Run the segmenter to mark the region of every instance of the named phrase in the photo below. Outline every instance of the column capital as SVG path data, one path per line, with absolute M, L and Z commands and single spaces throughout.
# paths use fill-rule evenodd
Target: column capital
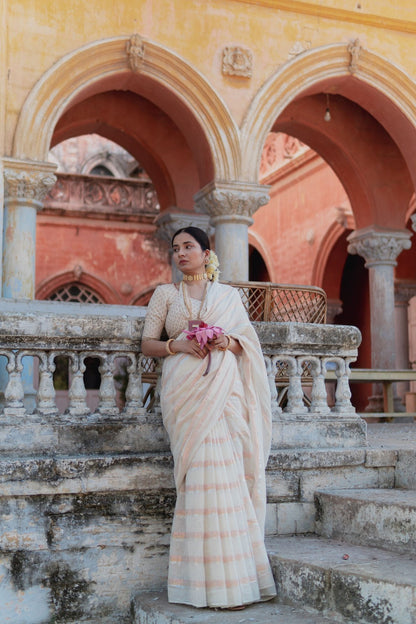
M 402 281 L 396 281 L 394 286 L 395 290 L 395 301 L 396 305 L 401 305 L 408 306 L 409 302 L 412 297 L 416 296 L 416 283 L 408 280 L 404 280 Z
M 396 266 L 396 260 L 398 256 L 403 250 L 411 248 L 411 241 L 409 240 L 412 235 L 410 231 L 406 229 L 398 230 L 392 230 L 377 228 L 373 226 L 357 230 L 350 234 L 347 239 L 349 242 L 348 253 L 361 255 L 366 261 L 365 266 L 368 268 L 379 265 L 385 265 Z
M 52 163 L 33 161 L 27 161 L 10 158 L 3 158 L 3 170 L 5 189 L 5 203 L 15 202 L 27 205 L 32 205 L 39 210 L 42 207 L 44 198 L 55 183 L 57 179 L 53 172 L 56 170 L 56 165 Z
M 258 184 L 239 182 L 228 182 L 212 181 L 197 193 L 194 197 L 197 212 L 209 214 L 211 218 L 211 222 L 215 225 L 220 222 L 232 221 L 234 223 L 242 223 L 250 226 L 253 222 L 252 215 L 261 206 L 269 203 L 269 186 Z
M 209 224 L 209 215 L 181 212 L 165 212 L 158 216 L 156 220 L 158 236 L 170 244 L 173 235 L 180 228 L 192 226 L 197 227 L 205 231 L 209 237 L 214 233 L 214 228 Z

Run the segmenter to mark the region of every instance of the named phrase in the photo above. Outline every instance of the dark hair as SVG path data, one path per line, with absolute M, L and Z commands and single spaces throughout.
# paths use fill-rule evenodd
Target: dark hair
M 175 237 L 184 232 L 189 234 L 198 242 L 201 247 L 202 251 L 210 249 L 209 239 L 206 233 L 201 229 L 197 227 L 192 226 L 189 226 L 178 229 L 172 237 L 171 243 L 173 247 Z

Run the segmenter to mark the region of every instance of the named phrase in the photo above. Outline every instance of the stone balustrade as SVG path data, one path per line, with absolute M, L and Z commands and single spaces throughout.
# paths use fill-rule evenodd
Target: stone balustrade
M 127 622 L 133 592 L 165 587 L 171 522 L 175 498 L 172 455 L 161 419 L 158 386 L 160 363 L 152 369 L 139 350 L 145 308 L 23 300 L 4 299 L 0 301 L 0 379 L 3 383 L 3 406 L 0 411 L 0 543 L 2 588 L 2 621 L 15 622 L 19 604 L 27 605 L 33 621 L 87 622 L 92 612 L 102 622 Z M 266 533 L 281 535 L 314 531 L 315 514 L 314 492 L 328 484 L 341 487 L 346 483 L 372 487 L 394 482 L 393 451 L 382 457 L 367 450 L 365 424 L 351 406 L 348 379 L 350 362 L 355 359 L 361 334 L 353 327 L 291 323 L 263 323 L 255 324 L 262 346 L 272 393 L 273 445 L 266 472 L 267 494 Z M 58 393 L 54 386 L 54 369 L 59 356 L 69 358 L 67 408 L 58 409 Z M 98 358 L 101 381 L 93 407 L 83 378 L 87 358 Z M 122 368 L 129 374 L 122 402 L 113 375 Z M 329 366 L 336 375 L 336 386 L 332 393 L 325 387 L 325 371 Z M 149 383 L 156 387 L 150 403 L 146 399 L 144 390 Z M 32 368 L 34 385 L 26 387 Z
M 101 451 L 128 452 L 165 451 L 169 446 L 161 423 L 159 399 L 159 363 L 141 355 L 140 344 L 145 308 L 4 299 L 0 303 L 0 354 L 3 360 L 3 406 L 0 415 L 0 452 L 66 452 L 69 448 L 77 452 Z M 361 333 L 354 327 L 292 323 L 256 323 L 255 327 L 262 345 L 272 396 L 273 426 L 273 448 L 357 447 L 365 444 L 365 423 L 357 415 L 350 401 L 349 366 L 356 358 Z M 67 356 L 70 368 L 67 409 L 62 413 L 58 410 L 53 376 L 57 356 Z M 84 381 L 85 359 L 98 358 L 101 378 L 96 408 L 92 411 L 87 403 L 87 392 Z M 25 362 L 37 362 L 34 384 L 36 391 L 35 409 L 29 412 L 25 404 L 25 393 L 22 372 Z M 118 401 L 114 376 L 121 361 L 125 365 L 127 381 L 122 404 Z M 334 370 L 337 379 L 332 401 L 328 397 L 325 375 L 327 368 Z M 144 400 L 146 386 L 154 384 L 154 395 L 150 407 Z

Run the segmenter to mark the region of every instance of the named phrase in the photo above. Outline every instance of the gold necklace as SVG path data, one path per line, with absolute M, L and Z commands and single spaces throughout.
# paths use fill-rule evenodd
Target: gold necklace
M 186 309 L 187 309 L 189 317 L 190 320 L 193 317 L 192 308 L 190 301 L 188 299 L 188 295 L 186 291 L 188 289 L 184 286 L 183 281 L 181 283 L 182 293 Z M 208 281 L 206 281 L 203 294 L 197 317 L 197 320 L 199 320 L 203 306 L 205 302 L 206 295 L 207 293 Z
M 205 272 L 201 274 L 189 275 L 183 274 L 183 280 L 186 281 L 198 281 L 200 280 L 207 279 L 207 275 Z

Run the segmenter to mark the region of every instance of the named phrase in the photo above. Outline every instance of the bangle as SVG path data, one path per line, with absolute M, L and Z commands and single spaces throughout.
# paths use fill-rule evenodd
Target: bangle
M 228 343 L 226 347 L 218 347 L 218 350 L 223 351 L 225 351 L 229 349 L 231 342 L 231 338 L 230 336 L 225 334 L 226 339 L 227 337 Z
M 166 345 L 166 350 L 169 355 L 174 355 L 177 353 L 173 351 L 172 351 L 170 347 L 170 344 L 176 339 L 172 338 L 167 341 L 165 347 Z

